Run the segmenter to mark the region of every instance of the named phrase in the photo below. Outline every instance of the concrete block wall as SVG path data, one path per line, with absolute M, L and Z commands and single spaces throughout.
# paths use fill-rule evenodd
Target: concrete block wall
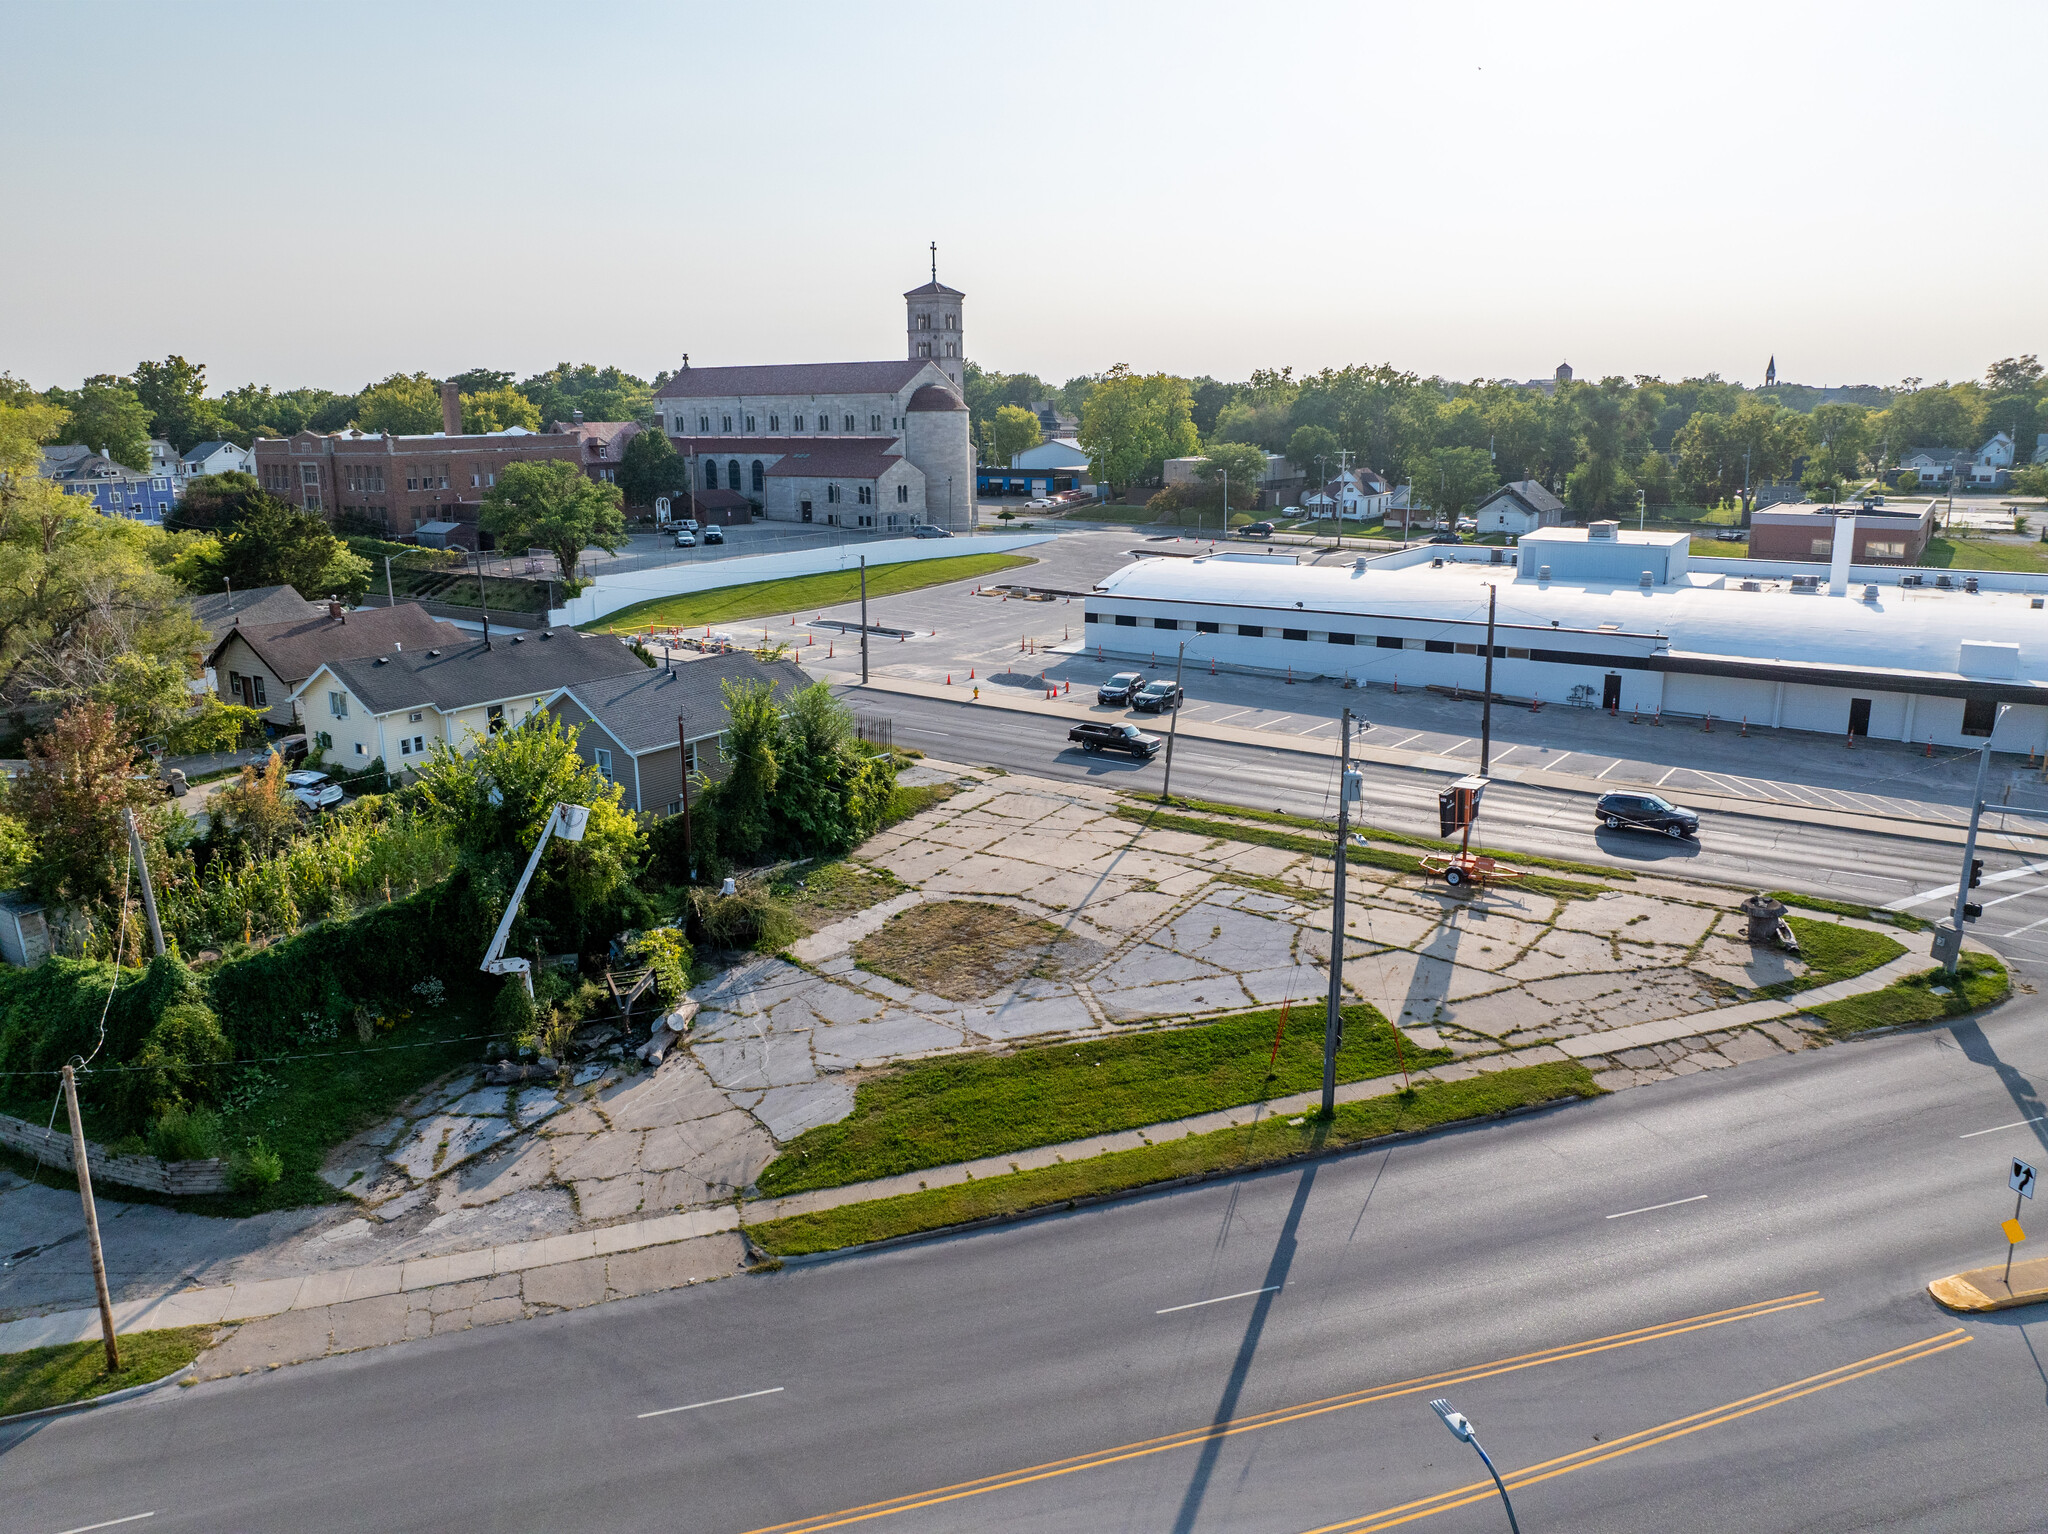
M 153 1156 L 116 1155 L 88 1141 L 87 1154 L 91 1176 L 96 1185 L 103 1182 L 175 1195 L 195 1195 L 228 1191 L 227 1162 L 217 1159 L 169 1163 Z M 68 1172 L 73 1169 L 71 1137 L 68 1130 L 53 1130 L 10 1116 L 0 1115 L 0 1144 Z

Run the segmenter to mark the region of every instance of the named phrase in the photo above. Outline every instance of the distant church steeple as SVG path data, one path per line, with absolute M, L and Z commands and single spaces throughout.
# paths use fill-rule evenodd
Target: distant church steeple
M 1777 373 L 1774 353 L 1768 362 L 1765 378 L 1765 388 L 1774 387 L 1777 381 Z

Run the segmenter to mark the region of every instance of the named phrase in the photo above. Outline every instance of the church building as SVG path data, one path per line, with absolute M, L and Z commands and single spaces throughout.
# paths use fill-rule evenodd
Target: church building
M 698 368 L 685 364 L 654 397 L 661 424 L 687 463 L 693 489 L 739 492 L 768 520 L 894 530 L 925 523 L 963 534 L 975 526 L 975 458 L 964 396 L 963 293 L 937 282 L 935 268 L 932 281 L 905 294 L 909 353 L 904 360 Z

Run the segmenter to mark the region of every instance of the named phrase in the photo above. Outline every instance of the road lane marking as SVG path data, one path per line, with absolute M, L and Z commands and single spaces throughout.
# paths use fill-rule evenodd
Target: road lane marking
M 1993 906 L 2040 893 L 2048 889 L 2048 885 L 2043 885 L 2011 895 L 1983 903 L 1983 909 L 1988 909 Z
M 1952 898 L 1959 891 L 1956 882 L 1938 888 L 1926 890 L 1890 903 L 1880 908 L 1889 911 L 1899 911 L 1932 901 Z M 1980 886 L 2000 883 L 2027 877 L 2037 877 L 2048 872 L 2048 865 L 2030 864 L 1984 876 L 1979 882 Z
M 1627 1217 L 1637 1214 L 1665 1209 L 1704 1200 L 1711 1196 L 1704 1194 L 1607 1215 L 1603 1218 L 1610 1220 Z
M 1819 1304 L 1825 1300 L 1817 1291 L 1809 1291 L 1621 1333 L 1233 1419 L 1088 1454 L 757 1529 L 750 1534 L 814 1534 L 1064 1476 L 1261 1429 L 1311 1419 L 1331 1412 L 1432 1392 L 1479 1380 Z
M 63 1534 L 91 1534 L 91 1531 L 109 1528 L 149 1518 L 155 1516 L 155 1512 L 151 1511 L 81 1527 L 63 1532 Z
M 1223 1302 L 1230 1300 L 1279 1291 L 1281 1285 L 1273 1285 L 1249 1291 L 1243 1291 L 1232 1294 L 1162 1309 L 1155 1311 L 1155 1315 L 1164 1315 Z
M 1958 1137 L 1962 1139 L 1971 1138 L 2012 1128 L 2040 1122 L 2048 1118 L 2048 1114 L 2027 1119 L 1982 1130 L 1967 1133 Z
M 1874 1355 L 1764 1392 L 1502 1475 L 1509 1489 L 1518 1490 L 1714 1427 L 1964 1345 L 1974 1339 L 1959 1327 L 1883 1354 Z M 1309 1530 L 1307 1534 L 1373 1534 L 1457 1508 L 1493 1499 L 1498 1493 L 1491 1481 L 1473 1483 L 1427 1498 Z
M 2016 937 L 2032 931 L 2043 925 L 2048 925 L 2048 918 L 2042 918 L 2021 928 L 2013 930 L 2004 934 L 2006 938 Z
M 738 1395 L 637 1414 L 638 1420 L 691 1411 L 717 1405 L 751 1399 L 782 1392 L 786 1387 L 773 1387 Z

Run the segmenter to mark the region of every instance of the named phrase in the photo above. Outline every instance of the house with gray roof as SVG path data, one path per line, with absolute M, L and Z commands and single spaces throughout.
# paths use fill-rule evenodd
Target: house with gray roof
M 523 722 L 563 686 L 644 667 L 622 641 L 610 636 L 586 636 L 569 627 L 481 637 L 378 655 L 324 660 L 290 694 L 306 732 L 339 768 L 358 772 L 380 758 L 389 772 L 404 772 L 439 743 L 467 753 L 482 739 Z
M 209 441 L 197 444 L 182 456 L 182 476 L 186 478 L 230 472 L 255 473 L 255 460 L 251 451 L 229 441 Z
M 206 653 L 203 664 L 215 674 L 217 693 L 232 703 L 265 710 L 266 722 L 285 728 L 297 724 L 294 693 L 322 661 L 366 657 L 465 644 L 470 636 L 456 625 L 434 619 L 416 602 L 391 607 L 344 610 L 337 602 L 319 610 L 315 615 L 262 624 L 238 623 L 227 628 Z
M 686 771 L 693 782 L 722 779 L 727 769 L 721 745 L 729 721 L 723 687 L 728 682 L 766 682 L 779 703 L 811 684 L 811 678 L 793 661 L 762 662 L 743 652 L 675 663 L 672 669 L 649 670 L 643 667 L 616 675 L 565 685 L 547 700 L 546 707 L 566 724 L 578 727 L 578 752 L 623 789 L 626 808 L 653 813 L 672 813 L 680 808 L 682 776 Z
M 211 649 L 228 629 L 239 624 L 260 625 L 310 620 L 326 612 L 325 605 L 309 601 L 289 584 L 191 596 L 185 603 L 207 635 L 202 654 Z
M 1498 534 L 1518 536 L 1542 527 L 1561 526 L 1565 519 L 1566 507 L 1558 497 L 1537 480 L 1521 480 L 1501 486 L 1480 502 L 1474 513 L 1477 535 Z

